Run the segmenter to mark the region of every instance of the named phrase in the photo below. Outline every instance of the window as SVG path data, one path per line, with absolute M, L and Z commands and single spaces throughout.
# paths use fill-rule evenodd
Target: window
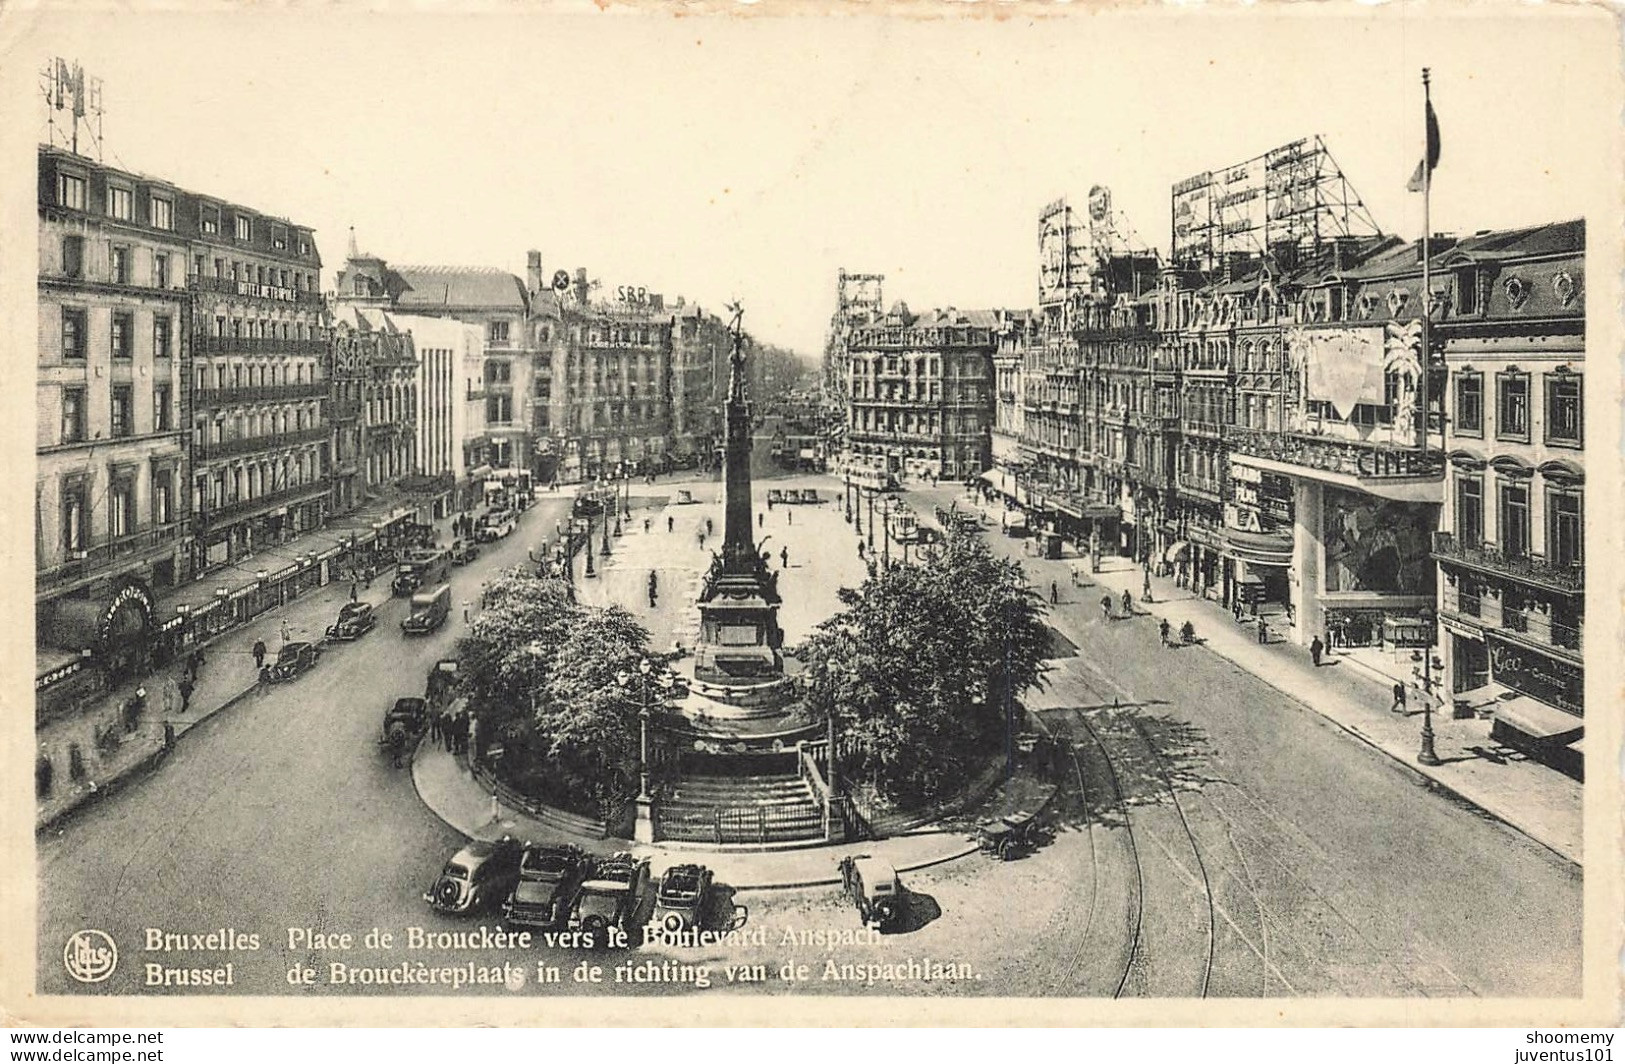
M 88 511 L 87 486 L 82 479 L 76 477 L 64 481 L 61 492 L 62 542 L 64 549 L 71 552 L 83 551 L 87 545 L 86 522 Z
M 298 253 L 302 256 L 310 254 L 310 243 L 305 239 L 301 238 L 298 243 Z
M 1483 436 L 1483 379 L 1481 373 L 1462 373 L 1457 375 L 1455 382 L 1455 394 L 1454 431 L 1456 435 Z
M 195 255 L 193 262 L 193 273 L 200 278 L 204 273 L 205 265 L 205 256 L 201 255 Z
M 114 312 L 111 318 L 111 330 L 110 337 L 112 358 L 123 359 L 132 357 L 133 325 L 133 314 L 126 312 Z
M 486 397 L 486 420 L 488 424 L 506 424 L 512 421 L 512 395 L 499 394 Z
M 173 323 L 172 318 L 167 315 L 156 315 L 154 319 L 153 348 L 154 357 L 161 359 L 170 357 L 172 353 Z
M 133 194 L 130 189 L 118 187 L 110 184 L 107 189 L 107 214 L 116 220 L 130 221 L 133 215 Z
M 163 288 L 168 288 L 170 284 L 169 255 L 156 252 L 153 257 L 153 281 L 154 287 Z
M 115 474 L 109 489 L 109 530 L 111 538 L 116 539 L 129 535 L 135 530 L 134 513 L 134 492 L 133 481 L 129 474 Z
M 154 393 L 154 431 L 163 432 L 173 430 L 171 414 L 171 386 L 166 383 L 155 384 Z
M 237 214 L 234 218 L 235 230 L 235 239 L 246 242 L 252 240 L 252 220 L 247 216 Z
M 173 484 L 174 474 L 170 469 L 154 470 L 152 477 L 152 503 L 153 509 L 152 518 L 154 525 L 163 525 L 171 523 L 173 519 Z
M 486 363 L 486 383 L 506 384 L 511 382 L 511 364 L 506 361 L 492 361 Z
M 1583 518 L 1582 495 L 1572 490 L 1553 489 L 1547 492 L 1547 506 L 1546 553 L 1550 564 L 1563 568 L 1580 564 L 1583 559 Z
M 65 236 L 62 240 L 62 271 L 65 277 L 78 278 L 83 277 L 83 260 L 84 238 L 80 236 Z
M 509 321 L 493 321 L 488 324 L 488 342 L 492 344 L 506 344 L 509 339 Z
M 1529 378 L 1527 374 L 1509 371 L 1497 375 L 1498 388 L 1497 437 L 1527 440 L 1529 431 Z
M 111 420 L 110 435 L 114 437 L 124 437 L 132 435 L 134 431 L 133 420 L 133 388 L 128 385 L 114 385 L 111 390 Z
M 1545 377 L 1546 412 L 1545 416 L 1546 442 L 1579 445 L 1582 440 L 1582 377 L 1572 374 L 1552 374 Z
M 150 224 L 155 228 L 166 230 L 173 230 L 173 204 L 172 200 L 154 195 L 149 200 L 149 212 Z
M 79 442 L 85 440 L 85 390 L 80 387 L 65 387 L 62 391 L 62 414 L 61 443 Z
M 65 359 L 84 359 L 86 355 L 86 311 L 82 309 L 64 307 L 62 311 L 62 354 Z
M 1474 475 L 1459 475 L 1456 480 L 1456 491 L 1455 536 L 1458 544 L 1463 547 L 1477 547 L 1482 545 L 1484 526 L 1483 491 L 1482 477 Z
M 1529 499 L 1529 488 L 1525 482 L 1502 481 L 1500 488 L 1500 504 L 1497 523 L 1501 549 L 1504 555 L 1511 557 L 1526 557 L 1530 549 Z
M 287 245 L 286 229 L 280 226 L 273 225 L 271 230 L 272 236 L 272 247 L 279 250 L 285 249 Z
M 211 205 L 202 205 L 199 210 L 199 222 L 202 233 L 207 234 L 217 234 L 219 230 L 219 208 Z
M 59 206 L 82 211 L 86 209 L 88 184 L 83 177 L 59 172 L 57 176 L 57 202 Z
M 1466 315 L 1478 313 L 1477 270 L 1465 269 L 1457 272 L 1455 280 L 1455 304 L 1458 313 Z
M 110 261 L 111 279 L 113 283 L 126 285 L 130 283 L 130 265 L 131 253 L 128 247 L 113 245 L 110 250 Z

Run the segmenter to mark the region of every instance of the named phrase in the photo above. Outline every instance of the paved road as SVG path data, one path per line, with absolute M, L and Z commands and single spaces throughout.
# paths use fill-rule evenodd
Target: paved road
M 1075 745 L 1078 772 L 1060 802 L 1055 839 L 1025 860 L 1002 864 L 975 858 L 909 874 L 910 928 L 879 943 L 833 948 L 785 936 L 856 926 L 855 915 L 832 890 L 738 894 L 753 941 L 591 956 L 568 950 L 319 953 L 285 944 L 286 928 L 342 932 L 470 929 L 480 922 L 434 916 L 421 901 L 421 890 L 461 839 L 421 806 L 406 771 L 393 769 L 373 745 L 381 710 L 398 695 L 419 693 L 428 664 L 451 650 L 469 589 L 546 537 L 567 501 L 562 495 L 541 501 L 512 537 L 457 574 L 453 624 L 426 640 L 404 641 L 395 629 L 403 603 L 385 606 L 378 629 L 358 643 L 332 649 L 313 673 L 216 716 L 190 734 L 158 774 L 70 820 L 62 834 L 40 840 L 42 991 L 141 993 L 146 963 L 209 967 L 234 961 L 235 993 L 288 993 L 286 969 L 307 962 L 327 978 L 327 962 L 521 965 L 533 993 L 538 961 L 557 967 L 564 981 L 547 992 L 642 993 L 691 988 L 702 965 L 714 992 L 855 993 L 872 978 L 886 993 L 1044 995 L 1552 995 L 1578 992 L 1580 873 L 1520 836 L 1415 786 L 1409 775 L 1204 649 L 1160 651 L 1150 620 L 1101 622 L 1095 607 L 1062 605 L 1054 622 L 1081 650 L 1058 667 L 1041 702 L 1048 725 Z M 112 933 L 123 954 L 113 979 L 84 988 L 65 977 L 60 953 L 69 934 L 87 926 Z M 196 934 L 227 928 L 261 935 L 259 952 L 146 954 L 140 949 L 146 928 Z M 791 544 L 801 557 L 853 548 L 828 537 Z M 604 966 L 604 983 L 575 984 L 569 976 L 582 961 Z M 617 965 L 625 974 L 687 979 L 616 983 Z M 785 963 L 806 965 L 806 980 L 780 979 Z M 840 968 L 901 962 L 919 969 Z

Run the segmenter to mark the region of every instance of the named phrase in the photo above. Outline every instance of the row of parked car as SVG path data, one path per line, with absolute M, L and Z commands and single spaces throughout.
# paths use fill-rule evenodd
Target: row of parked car
M 520 927 L 583 932 L 595 948 L 608 944 L 607 928 L 615 927 L 628 933 L 645 923 L 671 930 L 714 929 L 720 915 L 729 928 L 743 923 L 743 910 L 732 907 L 719 915 L 719 892 L 711 869 L 688 862 L 670 867 L 654 887 L 652 913 L 645 919 L 638 918 L 651 882 L 650 861 L 624 851 L 598 858 L 571 844 L 527 845 L 505 835 L 497 840 L 472 840 L 449 858 L 423 899 L 439 912 L 458 914 L 498 911 L 506 924 Z M 845 857 L 837 864 L 842 890 L 866 926 L 885 931 L 896 930 L 907 914 L 907 893 L 892 865 L 868 854 Z

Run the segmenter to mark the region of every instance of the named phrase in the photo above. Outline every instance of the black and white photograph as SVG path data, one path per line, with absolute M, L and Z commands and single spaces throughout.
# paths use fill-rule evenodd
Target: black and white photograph
M 1421 1025 L 1618 1024 L 1620 692 L 1620 35 L 1604 9 L 1433 5 L 1195 8 L 770 6 L 726 5 L 28 7 L 0 10 L 7 198 L 0 248 L 8 357 L 7 654 L 8 1013 L 37 1022 L 351 1025 L 620 1023 Z

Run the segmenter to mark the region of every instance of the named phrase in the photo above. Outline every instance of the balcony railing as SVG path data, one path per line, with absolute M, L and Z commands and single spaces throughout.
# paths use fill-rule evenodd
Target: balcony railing
M 258 284 L 253 282 L 215 277 L 193 273 L 187 276 L 188 288 L 195 291 L 213 292 L 229 295 L 266 299 L 281 302 L 320 306 L 323 300 L 319 291 Z
M 194 338 L 193 353 L 202 355 L 219 354 L 312 355 L 326 355 L 330 346 L 328 340 L 316 339 L 288 339 L 272 337 L 219 336 L 203 335 Z
M 240 454 L 256 452 L 327 440 L 331 431 L 328 426 L 319 426 L 314 428 L 196 444 L 193 450 L 194 458 L 206 460 Z
M 47 590 L 89 575 L 119 560 L 142 555 L 166 547 L 179 537 L 182 525 L 179 521 L 141 530 L 135 533 L 92 546 L 75 553 L 82 556 L 72 557 L 55 566 L 37 572 L 36 585 L 38 590 Z
M 1441 596 L 1441 608 L 1445 614 L 1474 620 L 1518 642 L 1544 649 L 1552 649 L 1578 656 L 1583 650 L 1583 622 L 1566 623 L 1541 610 L 1507 608 L 1498 598 L 1446 587 Z
M 196 522 L 202 526 L 217 525 L 241 516 L 325 494 L 328 490 L 328 481 L 324 478 L 314 482 L 251 498 L 237 500 L 199 510 L 196 515 Z
M 1335 439 L 1232 429 L 1225 437 L 1234 452 L 1369 480 L 1393 479 L 1442 478 L 1445 463 L 1443 454 L 1435 451 L 1367 444 Z
M 1578 594 L 1584 590 L 1584 568 L 1582 562 L 1560 567 L 1537 555 L 1508 555 L 1491 544 L 1469 546 L 1458 543 L 1452 532 L 1434 532 L 1431 552 L 1437 560 L 1456 563 L 1484 572 L 1509 577 L 1569 594 Z
M 217 406 L 248 402 L 292 400 L 327 396 L 331 389 L 330 383 L 325 381 L 299 383 L 219 388 L 208 388 L 193 390 L 194 405 Z

